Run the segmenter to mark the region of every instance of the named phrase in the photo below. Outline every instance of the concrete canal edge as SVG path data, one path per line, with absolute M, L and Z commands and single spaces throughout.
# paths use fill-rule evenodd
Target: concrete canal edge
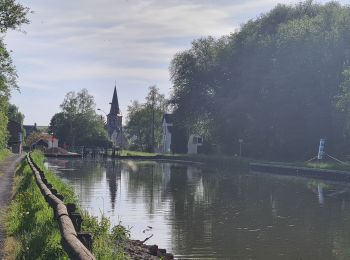
M 249 163 L 250 172 L 255 173 L 265 173 L 283 175 L 295 176 L 299 176 L 319 179 L 337 181 L 350 182 L 350 172 L 345 171 L 333 170 L 320 169 L 303 167 L 291 166 L 282 165 L 278 164 L 258 163 Z

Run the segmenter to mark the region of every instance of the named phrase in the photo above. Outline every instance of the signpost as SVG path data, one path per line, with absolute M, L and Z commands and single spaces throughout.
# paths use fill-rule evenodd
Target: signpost
M 323 138 L 320 139 L 318 154 L 317 157 L 318 160 L 323 160 L 325 155 L 325 141 L 327 141 Z

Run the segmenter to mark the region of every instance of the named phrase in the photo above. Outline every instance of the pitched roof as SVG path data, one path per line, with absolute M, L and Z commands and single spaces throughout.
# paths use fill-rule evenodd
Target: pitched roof
M 120 114 L 118 99 L 116 87 L 115 86 L 112 100 L 113 101 L 109 104 L 111 104 L 110 113 L 108 114 L 112 115 L 116 115 Z

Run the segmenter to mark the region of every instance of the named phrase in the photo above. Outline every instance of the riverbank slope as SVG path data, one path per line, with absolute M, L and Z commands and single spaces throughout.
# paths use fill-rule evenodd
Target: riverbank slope
M 6 240 L 6 248 L 7 258 L 12 259 L 54 259 L 67 258 L 67 255 L 62 248 L 59 229 L 54 217 L 53 212 L 46 202 L 34 180 L 32 172 L 26 160 L 24 160 L 16 172 L 14 194 L 14 198 L 10 205 L 6 219 L 6 231 L 9 236 Z M 108 218 L 103 216 L 100 218 L 94 217 L 85 212 L 78 205 L 78 210 L 83 218 L 82 231 L 92 234 L 93 240 L 91 251 L 97 259 L 159 259 L 160 256 L 164 259 L 171 259 L 171 255 L 165 255 L 163 250 L 156 250 L 137 241 L 133 241 L 129 239 L 129 233 L 127 229 L 120 225 L 112 227 Z M 71 187 L 64 183 L 51 171 L 44 168 L 44 156 L 38 151 L 32 153 L 32 158 L 38 166 L 44 173 L 46 179 L 63 197 L 64 203 L 77 203 L 75 195 Z

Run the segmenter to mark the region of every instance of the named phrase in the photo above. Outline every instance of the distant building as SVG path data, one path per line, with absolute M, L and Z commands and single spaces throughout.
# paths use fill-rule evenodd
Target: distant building
M 7 128 L 9 135 L 8 146 L 14 154 L 15 153 L 21 153 L 22 151 L 23 132 L 22 129 L 21 124 L 12 120 L 9 120 L 7 127 Z
M 39 131 L 37 127 L 37 125 L 35 122 L 34 125 L 23 125 L 23 127 L 25 131 L 26 136 L 28 136 L 33 132 L 37 132 Z
M 55 137 L 49 134 L 48 135 L 46 138 L 48 144 L 48 148 L 57 148 L 58 146 L 59 139 L 58 139 Z
M 58 148 L 58 144 L 59 140 L 50 134 L 46 133 L 41 133 L 40 135 L 40 139 L 39 139 L 34 143 L 31 145 L 31 149 L 37 149 L 44 150 L 52 148 Z
M 119 108 L 119 104 L 118 99 L 116 87 L 115 86 L 111 105 L 110 111 L 107 117 L 107 126 L 108 134 L 114 146 L 121 147 L 126 147 L 128 143 L 126 139 L 123 134 L 122 123 L 122 116 L 121 112 Z
M 48 143 L 47 141 L 43 139 L 40 139 L 38 140 L 34 143 L 32 144 L 30 148 L 33 150 L 36 149 L 43 151 L 46 151 L 44 150 L 48 149 Z
M 172 151 L 171 142 L 172 144 L 172 137 L 173 119 L 173 115 L 171 114 L 165 114 L 163 115 L 162 128 L 162 137 L 161 148 L 161 152 L 166 153 L 171 153 Z
M 162 153 L 179 153 L 198 154 L 198 147 L 203 145 L 203 140 L 201 136 L 194 134 L 190 134 L 188 140 L 187 138 L 188 134 L 182 128 L 175 124 L 174 119 L 174 114 L 164 114 L 162 124 L 162 138 L 161 145 L 160 149 Z
M 192 134 L 189 136 L 188 143 L 188 154 L 197 154 L 198 152 L 198 147 L 203 145 L 203 138 L 198 135 Z

